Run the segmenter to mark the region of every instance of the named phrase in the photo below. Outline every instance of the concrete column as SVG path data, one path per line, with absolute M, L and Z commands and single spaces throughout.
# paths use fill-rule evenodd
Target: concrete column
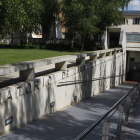
M 109 29 L 107 29 L 107 49 L 109 49 L 110 45 L 110 36 Z
M 66 71 L 67 69 L 67 62 L 65 60 L 64 62 L 56 63 L 55 64 L 55 70 L 58 71 Z
M 76 64 L 79 65 L 84 65 L 85 63 L 85 57 L 80 58 L 76 59 Z
M 29 69 L 21 71 L 20 70 L 19 76 L 20 74 L 20 80 L 25 81 L 34 81 L 35 79 L 35 70 L 33 69 Z
M 97 55 L 94 55 L 90 56 L 90 61 L 96 61 L 97 59 Z

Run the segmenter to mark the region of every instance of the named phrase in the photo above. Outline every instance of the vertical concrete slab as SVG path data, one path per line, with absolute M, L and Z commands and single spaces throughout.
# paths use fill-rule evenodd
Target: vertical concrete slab
M 65 105 L 66 107 L 77 103 L 77 98 L 76 100 L 77 94 L 75 90 L 76 86 L 76 85 L 78 82 L 77 83 L 75 75 L 73 75 L 68 77 L 67 76 L 67 81 L 66 92 Z
M 62 110 L 65 106 L 66 94 L 66 90 L 67 90 L 66 86 L 62 86 L 58 87 L 57 85 L 61 85 L 62 84 L 67 83 L 67 78 L 64 79 L 56 82 L 54 82 L 54 83 L 50 85 L 50 96 L 52 97 L 52 101 L 50 102 L 53 102 L 53 97 L 55 101 L 56 112 L 57 111 L 58 111 Z
M 126 47 L 127 41 L 125 29 L 122 27 L 121 29 L 120 36 L 119 45 L 122 45 L 123 51 L 123 53 L 126 53 Z
M 93 67 L 92 70 L 92 83 L 91 88 L 92 86 L 91 91 L 91 96 L 94 96 L 98 94 L 99 92 L 99 82 L 98 78 L 100 77 L 100 65 L 97 65 Z
M 36 120 L 44 116 L 45 114 L 46 116 L 45 111 L 45 104 L 46 96 L 44 95 L 48 95 L 48 90 L 44 90 L 46 89 L 43 87 L 42 87 L 38 89 L 36 88 L 34 93 L 33 94 L 33 109 L 34 107 L 33 112 L 33 120 Z

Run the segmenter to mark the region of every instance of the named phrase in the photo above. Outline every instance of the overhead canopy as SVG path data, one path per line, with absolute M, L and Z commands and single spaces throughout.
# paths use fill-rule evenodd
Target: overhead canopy
M 108 30 L 110 32 L 121 32 L 121 27 L 109 27 Z

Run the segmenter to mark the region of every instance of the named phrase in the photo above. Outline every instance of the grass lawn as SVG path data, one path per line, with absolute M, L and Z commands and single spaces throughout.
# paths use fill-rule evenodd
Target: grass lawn
M 57 56 L 68 55 L 78 53 L 85 53 L 83 52 L 74 52 L 58 51 L 49 50 L 33 49 L 0 49 L 0 65 L 2 65 L 14 63 L 26 61 L 41 59 L 53 57 Z

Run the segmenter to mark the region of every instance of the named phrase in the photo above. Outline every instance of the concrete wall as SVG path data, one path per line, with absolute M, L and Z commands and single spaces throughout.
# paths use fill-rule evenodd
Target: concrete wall
M 126 47 L 133 48 L 140 48 L 140 43 L 138 42 L 127 42 L 127 43 Z
M 140 32 L 140 25 L 133 25 L 133 18 L 140 18 L 140 16 L 125 16 L 126 20 L 128 20 L 128 24 L 127 25 L 127 21 L 125 25 L 122 25 L 122 26 L 125 30 L 127 32 Z
M 85 99 L 96 95 L 104 91 L 122 83 L 125 79 L 125 53 L 121 52 L 121 49 L 112 49 L 110 50 L 102 51 L 102 53 L 95 52 L 90 54 L 89 58 L 85 62 L 85 57 L 77 58 L 75 60 L 77 65 L 69 68 L 67 68 L 67 62 L 62 60 L 62 56 L 60 63 L 55 64 L 56 72 L 50 73 L 46 75 L 43 75 L 39 77 L 34 78 L 33 70 L 29 71 L 26 67 L 26 71 L 20 72 L 20 76 L 24 76 L 23 79 L 26 77 L 25 81 L 0 89 L 0 134 L 4 133 L 27 124 L 44 116 L 61 110 L 69 106 L 77 103 Z M 8 125 L 5 125 L 5 121 L 13 116 L 13 122 Z M 32 61 L 32 66 L 34 63 Z M 58 56 L 57 59 L 60 59 Z M 54 60 L 51 61 L 55 62 Z M 21 69 L 21 63 L 20 66 Z

